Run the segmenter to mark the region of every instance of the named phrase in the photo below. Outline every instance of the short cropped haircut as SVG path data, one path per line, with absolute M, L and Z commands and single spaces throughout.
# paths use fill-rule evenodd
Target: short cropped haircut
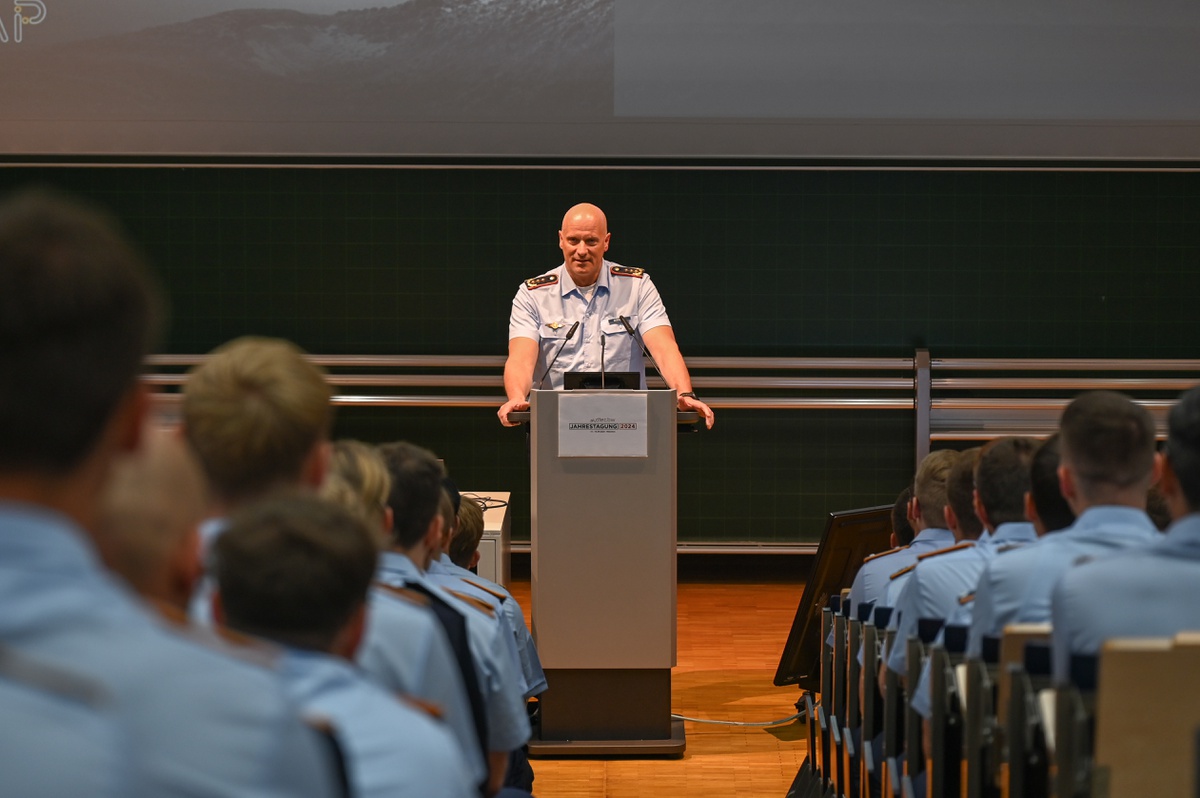
M 946 482 L 950 471 L 959 456 L 958 452 L 949 449 L 932 452 L 926 456 L 919 466 L 914 483 L 914 494 L 921 506 L 923 523 L 929 528 L 945 528 L 944 509 L 947 504 Z
M 392 540 L 401 548 L 410 549 L 422 540 L 439 509 L 443 490 L 442 480 L 444 475 L 442 465 L 430 451 L 407 442 L 396 442 L 379 446 L 392 480 L 388 503 L 393 512 Z
M 976 469 L 975 482 L 980 501 L 991 523 L 996 526 L 1006 523 L 1025 522 L 1024 496 L 1030 491 L 1030 465 L 1039 441 L 1028 437 L 1007 436 L 991 441 L 983 447 Z
M 10 197 L 0 207 L 0 472 L 64 474 L 72 470 L 94 449 L 100 434 L 120 402 L 135 385 L 146 354 L 155 343 L 162 316 L 162 299 L 141 258 L 111 218 L 81 203 L 53 193 L 30 190 Z
M 231 516 L 229 528 L 214 543 L 214 570 L 229 627 L 301 649 L 328 650 L 340 630 L 365 600 L 375 574 L 378 546 L 363 522 L 342 508 L 324 500 L 298 493 L 280 495 L 245 506 Z
M 469 496 L 463 496 L 457 518 L 457 525 L 449 546 L 448 553 L 453 562 L 463 568 L 469 568 L 473 557 L 479 546 L 484 532 L 484 521 L 483 510 L 478 500 Z
M 332 423 L 331 391 L 323 371 L 305 359 L 303 351 L 290 342 L 278 339 L 243 337 L 219 347 L 191 372 L 184 388 L 183 415 L 187 438 L 198 454 L 216 493 L 227 501 L 236 502 L 260 496 L 275 488 L 290 486 L 300 478 L 307 456 L 320 441 L 328 437 Z
M 959 456 L 950 470 L 946 482 L 947 503 L 953 509 L 958 521 L 960 538 L 964 540 L 977 540 L 983 532 L 983 524 L 975 512 L 974 503 L 975 480 L 974 475 L 981 451 L 981 447 L 973 447 L 959 453 Z
M 1030 465 L 1030 494 L 1036 510 L 1047 532 L 1057 531 L 1071 526 L 1075 520 L 1075 514 L 1062 494 L 1058 473 L 1061 439 L 1058 432 L 1045 439 L 1033 454 Z
M 1184 394 L 1172 408 L 1168 418 L 1168 435 L 1165 451 L 1166 457 L 1177 478 L 1189 508 L 1193 512 L 1200 511 L 1200 388 L 1193 388 Z
M 1060 420 L 1061 458 L 1072 466 L 1082 497 L 1092 500 L 1097 491 L 1106 487 L 1121 489 L 1130 488 L 1149 479 L 1153 468 L 1156 440 L 1155 426 L 1149 411 L 1122 394 L 1109 391 L 1093 391 L 1079 395 L 1065 409 Z
M 915 537 L 915 532 L 908 519 L 908 506 L 913 496 L 912 485 L 905 487 L 898 496 L 893 505 L 891 516 L 892 530 L 896 537 L 899 546 L 908 546 Z
M 357 440 L 343 439 L 333 443 L 329 471 L 319 491 L 319 495 L 341 506 L 362 519 L 372 531 L 378 530 L 382 536 L 388 496 L 390 492 L 391 480 L 382 456 L 375 447 Z

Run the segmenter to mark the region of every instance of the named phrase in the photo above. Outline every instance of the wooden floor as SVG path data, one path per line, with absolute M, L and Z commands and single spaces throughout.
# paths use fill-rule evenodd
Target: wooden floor
M 711 575 L 687 578 L 681 569 L 678 597 L 678 665 L 673 671 L 673 713 L 689 717 L 748 722 L 773 721 L 793 715 L 800 693 L 796 687 L 776 688 L 772 682 L 803 588 L 803 573 L 790 581 L 769 573 L 764 582 L 741 576 L 732 581 L 714 581 Z M 687 749 L 682 759 L 537 759 L 532 762 L 536 773 L 535 794 L 541 798 L 631 798 L 635 796 L 733 796 L 783 798 L 805 754 L 804 726 L 796 722 L 770 729 L 690 723 L 685 724 Z M 529 615 L 529 581 L 518 577 L 510 587 Z

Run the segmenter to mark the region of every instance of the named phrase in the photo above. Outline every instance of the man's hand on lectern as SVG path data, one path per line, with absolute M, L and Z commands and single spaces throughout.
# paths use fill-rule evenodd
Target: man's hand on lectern
M 529 402 L 523 399 L 510 400 L 500 407 L 497 414 L 502 424 L 507 427 L 512 427 L 520 425 L 516 422 L 509 421 L 509 412 L 519 412 L 529 410 L 530 406 Z

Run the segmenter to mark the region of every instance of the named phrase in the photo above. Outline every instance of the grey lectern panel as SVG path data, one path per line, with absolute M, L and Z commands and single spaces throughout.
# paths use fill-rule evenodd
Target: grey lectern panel
M 647 391 L 648 458 L 559 458 L 558 448 L 559 391 L 533 391 L 531 400 L 532 530 L 531 596 L 534 634 L 545 669 L 670 669 L 676 662 L 676 401 L 674 391 Z

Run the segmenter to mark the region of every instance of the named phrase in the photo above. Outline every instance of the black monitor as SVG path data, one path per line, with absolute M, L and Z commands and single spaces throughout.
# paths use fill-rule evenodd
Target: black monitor
M 641 374 L 637 372 L 620 372 L 610 371 L 606 372 L 590 371 L 586 372 L 575 371 L 564 373 L 564 390 L 598 389 L 637 390 L 641 389 Z
M 892 504 L 830 513 L 812 571 L 806 583 L 774 680 L 776 686 L 797 685 L 804 690 L 816 691 L 819 686 L 821 651 L 821 612 L 831 595 L 839 595 L 841 590 L 850 587 L 865 557 L 889 548 L 892 529 L 891 518 Z

